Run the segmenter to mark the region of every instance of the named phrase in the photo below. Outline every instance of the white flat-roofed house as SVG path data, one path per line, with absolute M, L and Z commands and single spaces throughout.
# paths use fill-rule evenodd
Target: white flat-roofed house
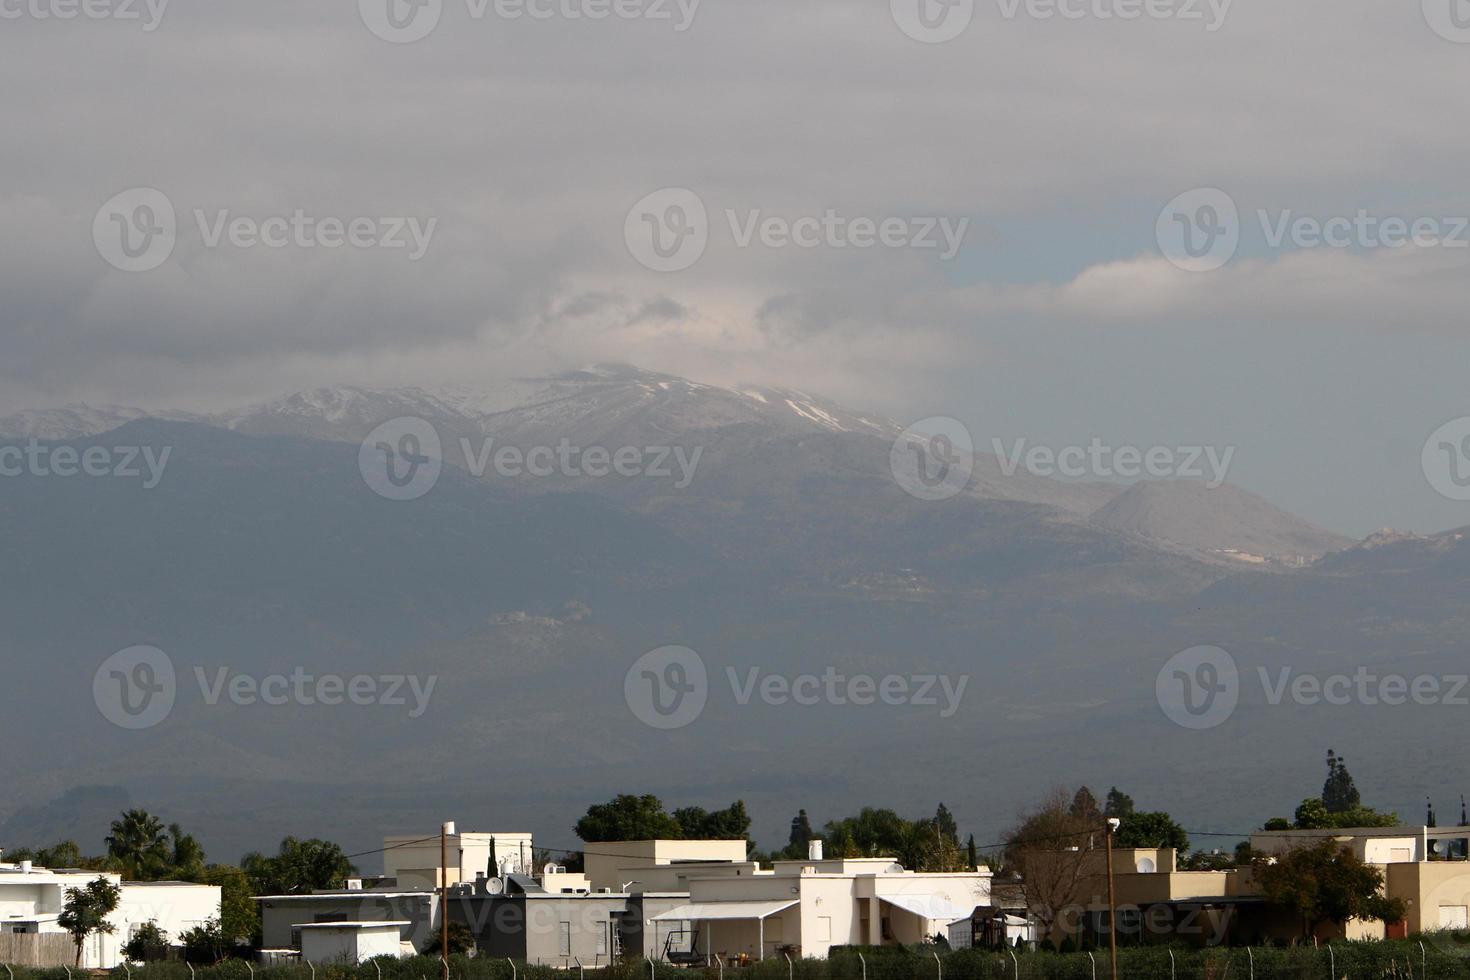
M 83 944 L 81 966 L 94 969 L 112 969 L 123 961 L 122 948 L 143 924 L 156 923 L 171 943 L 178 943 L 184 932 L 220 915 L 221 887 L 181 882 L 123 882 L 119 874 L 75 869 L 45 869 L 23 862 L 19 864 L 0 864 L 0 932 L 25 935 L 66 934 L 57 921 L 71 890 L 82 888 L 101 877 L 121 887 L 118 908 L 107 918 L 115 931 L 90 935 Z
M 327 964 L 336 963 L 357 965 L 381 956 L 397 957 L 405 953 L 400 942 L 400 931 L 408 921 L 356 921 L 321 923 L 301 923 L 296 926 L 301 936 L 301 958 L 313 964 Z

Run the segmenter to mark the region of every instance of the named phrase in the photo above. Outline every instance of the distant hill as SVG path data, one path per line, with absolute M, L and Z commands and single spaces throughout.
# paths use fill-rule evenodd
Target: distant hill
M 1174 652 L 1206 642 L 1230 649 L 1253 684 L 1257 669 L 1452 668 L 1462 654 L 1470 549 L 1455 538 L 1379 538 L 1355 547 L 1238 489 L 1166 484 L 1066 483 L 1002 470 L 982 453 L 967 491 L 943 502 L 916 500 L 897 486 L 888 458 L 901 424 L 788 388 L 719 388 L 612 364 L 486 390 L 323 388 L 189 422 L 160 420 L 138 410 L 24 414 L 0 423 L 1 443 L 60 433 L 80 452 L 120 417 L 106 444 L 172 447 L 166 479 L 149 491 L 134 480 L 19 477 L 0 480 L 0 655 L 25 678 L 0 687 L 1 846 L 33 846 L 91 820 L 66 794 L 79 786 L 111 786 L 192 830 L 223 860 L 297 832 L 372 848 L 384 832 L 414 832 L 452 815 L 468 826 L 532 828 L 550 846 L 574 846 L 570 825 L 589 803 L 635 789 L 706 807 L 746 799 L 762 844 L 782 840 L 797 806 L 831 817 L 865 804 L 929 810 L 942 798 L 969 828 L 1002 832 L 1021 803 L 1064 781 L 1118 786 L 1201 827 L 1244 827 L 1291 808 L 1317 784 L 1325 744 L 1350 754 L 1365 797 L 1407 811 L 1442 774 L 1442 754 L 1409 757 L 1376 737 L 1375 708 L 1292 712 L 1245 690 L 1236 717 L 1215 732 L 1185 732 L 1166 721 L 1153 698 L 1157 670 Z M 372 707 L 207 704 L 193 668 L 256 675 L 302 667 L 345 674 L 409 673 L 439 678 L 430 710 L 417 719 Z M 456 443 L 507 445 L 677 446 L 703 454 L 692 479 L 472 476 Z M 968 678 L 962 708 L 949 717 L 915 706 L 738 702 L 728 676 L 838 672 Z M 156 729 L 122 732 L 94 707 L 91 677 L 105 656 L 138 643 L 164 648 L 182 671 L 179 705 Z M 696 649 L 709 666 L 710 702 L 696 724 L 672 733 L 642 725 L 623 700 L 625 673 L 642 653 L 672 643 Z M 407 414 L 433 422 L 451 464 L 428 495 L 400 503 L 375 496 L 359 473 L 359 442 L 380 423 Z M 1442 716 L 1416 712 L 1395 728 L 1432 744 Z M 1291 556 L 1326 553 L 1316 564 L 1296 568 Z M 1211 792 L 1249 784 L 1253 794 Z
M 1137 482 L 1093 513 L 1092 521 L 1099 526 L 1169 545 L 1248 562 L 1266 560 L 1289 563 L 1305 562 L 1352 545 L 1352 540 L 1315 526 L 1270 504 L 1267 500 L 1227 483 L 1213 489 L 1198 481 Z

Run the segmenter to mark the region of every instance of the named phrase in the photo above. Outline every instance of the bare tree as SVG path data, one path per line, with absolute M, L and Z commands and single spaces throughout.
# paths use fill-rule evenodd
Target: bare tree
M 1042 924 L 1044 935 L 1057 939 L 1058 921 L 1065 909 L 1077 907 L 1093 897 L 1088 879 L 1095 875 L 1096 854 L 1092 853 L 1102 842 L 1102 828 L 1098 820 L 1073 808 L 1073 793 L 1058 787 L 1033 808 L 1020 814 L 1015 827 L 1008 835 L 1003 859 L 1005 872 L 1019 876 L 1028 911 Z

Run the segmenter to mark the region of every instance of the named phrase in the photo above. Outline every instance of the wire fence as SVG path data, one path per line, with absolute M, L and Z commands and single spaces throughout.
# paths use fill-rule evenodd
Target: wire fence
M 451 980 L 675 980 L 775 980 L 1112 980 L 1107 949 L 1086 953 L 951 951 L 936 947 L 899 947 L 876 949 L 836 949 L 827 960 L 776 957 L 742 966 L 677 966 L 663 962 L 631 960 L 600 967 L 564 968 L 480 957 L 450 959 Z M 1344 942 L 1321 946 L 1232 948 L 1138 947 L 1119 949 L 1120 980 L 1470 980 L 1470 946 L 1436 942 Z M 439 980 L 442 963 L 435 957 L 383 958 L 356 965 L 336 963 L 259 966 L 243 960 L 229 960 L 208 967 L 166 962 L 106 971 L 108 980 Z M 0 980 L 82 980 L 87 971 L 0 966 Z

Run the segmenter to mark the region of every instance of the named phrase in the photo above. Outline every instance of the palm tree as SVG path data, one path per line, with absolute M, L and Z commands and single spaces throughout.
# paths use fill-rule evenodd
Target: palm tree
M 111 833 L 106 839 L 109 856 L 119 862 L 133 878 L 137 878 L 149 868 L 167 864 L 169 840 L 161 820 L 142 809 L 132 809 L 125 812 L 110 824 Z

